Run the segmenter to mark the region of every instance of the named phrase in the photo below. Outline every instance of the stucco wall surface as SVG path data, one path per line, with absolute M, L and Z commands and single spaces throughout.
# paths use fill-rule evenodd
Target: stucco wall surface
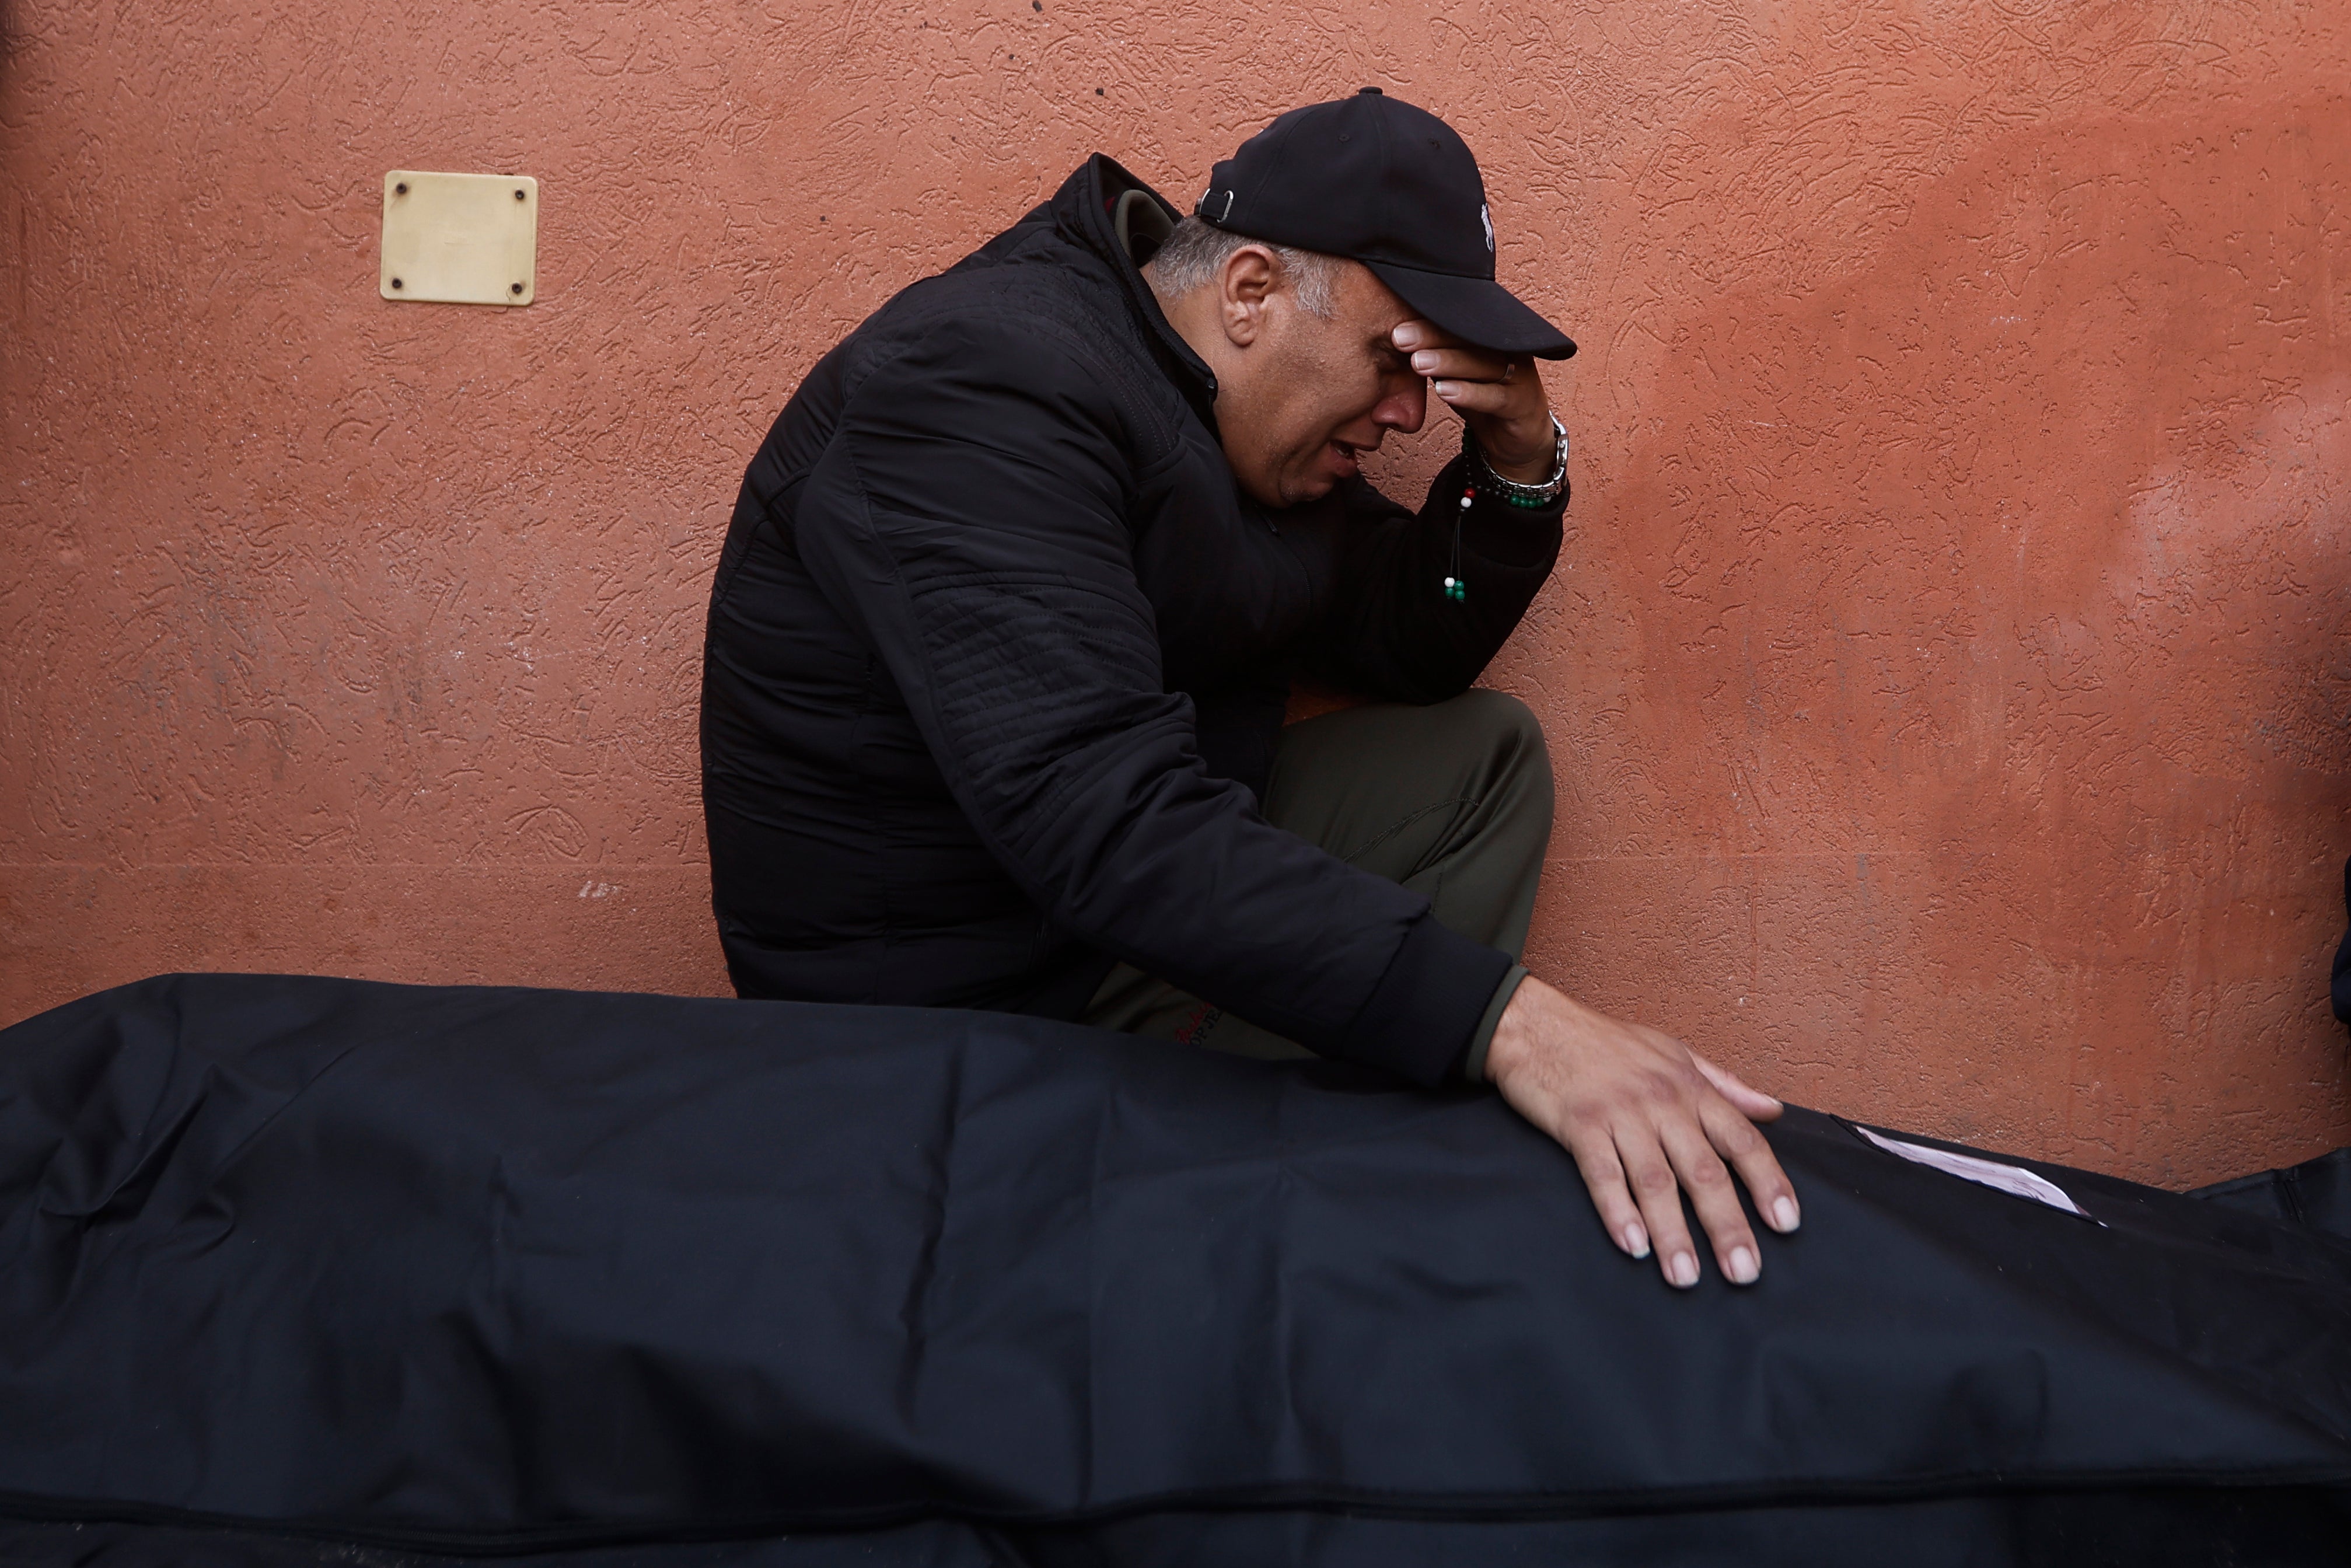
M 1141 6 L 1107 0 L 306 4 L 9 2 L 0 90 L 0 1020 L 162 968 L 242 968 L 704 992 L 724 988 L 706 906 L 693 743 L 703 596 L 742 464 L 805 368 L 872 307 L 1003 225 L 1097 149 L 1186 198 L 1213 161 L 1279 109 L 1374 82 L 1452 119 L 1487 166 L 1505 274 L 1585 346 L 1551 382 L 1577 444 L 1572 528 L 1558 576 L 1490 676 L 1546 718 L 1562 790 L 1532 962 L 1596 1002 L 1677 1030 L 1779 1091 L 1824 1107 L 2169 1183 L 2208 1178 L 2351 1141 L 2343 1039 L 2321 1000 L 2351 831 L 2343 615 L 2351 568 L 2351 9 L 2325 0 L 1485 3 Z M 374 286 L 381 179 L 391 167 L 530 173 L 542 180 L 538 304 L 516 311 L 382 302 Z M 1384 460 L 1387 478 L 1416 490 L 1455 437 L 1443 426 Z

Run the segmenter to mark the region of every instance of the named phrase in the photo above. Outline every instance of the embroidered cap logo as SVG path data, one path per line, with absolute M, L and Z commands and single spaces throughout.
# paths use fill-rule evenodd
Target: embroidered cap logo
M 1495 250 L 1495 235 L 1490 217 L 1489 207 L 1486 204 L 1481 203 L 1480 214 L 1486 248 L 1491 253 Z

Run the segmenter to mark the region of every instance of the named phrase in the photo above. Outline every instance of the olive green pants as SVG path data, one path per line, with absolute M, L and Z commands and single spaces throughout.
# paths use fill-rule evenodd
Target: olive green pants
M 1553 817 L 1552 777 L 1541 726 L 1522 702 L 1482 688 L 1429 706 L 1380 704 L 1331 713 L 1286 727 L 1280 739 L 1263 805 L 1268 821 L 1361 869 L 1387 877 L 1429 897 L 1435 916 L 1449 929 L 1519 957 L 1523 950 Z M 1106 1028 L 1265 1059 L 1309 1055 L 1302 1048 L 1123 963 L 1113 969 L 1090 1003 L 1082 1021 Z

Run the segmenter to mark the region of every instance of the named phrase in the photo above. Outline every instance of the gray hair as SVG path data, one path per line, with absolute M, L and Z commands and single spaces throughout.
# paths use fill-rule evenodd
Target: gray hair
M 1166 296 L 1180 296 L 1215 281 L 1221 267 L 1235 251 L 1246 246 L 1259 246 L 1274 256 L 1300 308 L 1322 320 L 1332 318 L 1340 259 L 1322 253 L 1279 245 L 1218 228 L 1196 215 L 1186 215 L 1150 260 L 1155 283 Z

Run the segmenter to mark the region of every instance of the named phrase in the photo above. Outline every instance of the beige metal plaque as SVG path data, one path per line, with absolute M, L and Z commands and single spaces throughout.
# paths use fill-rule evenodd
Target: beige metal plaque
M 534 298 L 538 183 L 532 177 L 402 171 L 385 175 L 381 229 L 380 292 L 384 298 L 517 306 L 530 304 Z

